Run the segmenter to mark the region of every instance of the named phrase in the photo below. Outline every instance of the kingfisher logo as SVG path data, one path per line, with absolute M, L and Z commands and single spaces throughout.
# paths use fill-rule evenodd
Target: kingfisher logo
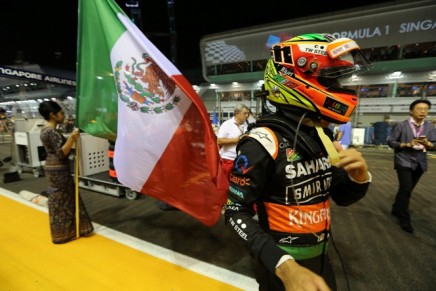
M 239 173 L 244 175 L 248 172 L 253 168 L 253 166 L 249 167 L 248 166 L 248 158 L 244 155 L 239 155 L 234 162 L 234 169 Z

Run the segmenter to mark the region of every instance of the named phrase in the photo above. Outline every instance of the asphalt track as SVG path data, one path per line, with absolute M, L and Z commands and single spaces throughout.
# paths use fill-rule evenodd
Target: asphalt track
M 81 195 L 96 227 L 96 235 L 61 245 L 53 245 L 50 241 L 47 214 L 45 208 L 26 201 L 18 193 L 23 190 L 39 193 L 47 188 L 45 177 L 35 178 L 31 171 L 20 174 L 20 181 L 5 184 L 0 182 L 0 244 L 0 290 L 77 290 L 78 286 L 84 290 L 204 290 L 258 290 L 250 267 L 248 254 L 224 225 L 222 219 L 214 226 L 209 228 L 180 211 L 163 211 L 159 209 L 155 200 L 143 194 L 134 201 L 81 189 Z M 330 252 L 337 279 L 339 291 L 396 290 L 413 290 L 426 291 L 435 290 L 436 280 L 436 159 L 429 157 L 429 171 L 424 174 L 414 191 L 410 205 L 415 232 L 411 234 L 404 232 L 390 213 L 390 209 L 398 184 L 393 165 L 393 153 L 390 149 L 360 148 L 367 160 L 373 177 L 373 182 L 366 196 L 356 204 L 345 208 L 332 205 L 332 223 L 333 243 Z M 0 145 L 0 159 L 9 153 L 8 145 Z M 1 175 L 9 170 L 5 164 L 0 170 Z

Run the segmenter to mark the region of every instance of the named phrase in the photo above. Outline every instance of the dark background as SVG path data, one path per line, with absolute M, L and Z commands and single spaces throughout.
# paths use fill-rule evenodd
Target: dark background
M 260 0 L 256 1 L 236 0 L 205 1 L 185 0 L 173 0 L 174 24 L 175 31 L 173 41 L 177 54 L 172 53 L 171 46 L 169 12 L 166 0 L 140 0 L 141 14 L 141 20 L 138 25 L 144 33 L 169 59 L 174 61 L 178 69 L 183 72 L 194 69 L 200 69 L 201 63 L 199 48 L 200 38 L 205 35 L 262 24 L 287 20 L 346 9 L 356 8 L 368 5 L 383 4 L 394 1 L 349 0 L 291 1 Z M 38 64 L 43 67 L 48 67 L 74 71 L 76 66 L 77 26 L 78 1 L 32 0 L 2 1 L 0 5 L 0 65 L 28 64 Z M 115 0 L 126 13 L 130 14 L 125 5 L 126 0 Z

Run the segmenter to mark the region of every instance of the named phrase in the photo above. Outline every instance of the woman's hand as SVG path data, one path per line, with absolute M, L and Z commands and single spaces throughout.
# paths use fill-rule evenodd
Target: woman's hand
M 79 129 L 74 129 L 63 146 L 62 145 L 62 150 L 65 156 L 68 156 L 71 150 L 71 149 L 79 136 Z
M 80 129 L 74 129 L 71 134 L 70 137 L 72 140 L 72 141 L 76 141 L 79 136 L 80 131 L 78 130 Z

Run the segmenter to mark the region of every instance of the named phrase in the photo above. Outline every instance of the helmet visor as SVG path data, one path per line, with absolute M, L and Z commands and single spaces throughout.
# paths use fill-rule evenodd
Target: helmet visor
M 322 85 L 333 91 L 341 92 L 354 93 L 347 89 L 342 88 L 341 80 L 348 77 L 350 74 L 354 74 L 368 70 L 371 68 L 371 64 L 362 53 L 360 50 L 354 50 L 343 55 L 339 57 L 331 62 L 328 67 L 321 69 L 318 75 L 318 82 Z
M 354 73 L 358 71 L 367 70 L 371 69 L 371 64 L 362 53 L 360 50 L 354 50 L 343 55 L 334 60 L 326 67 L 320 70 L 318 74 L 319 77 L 332 78 L 337 78 L 345 76 L 351 73 Z

